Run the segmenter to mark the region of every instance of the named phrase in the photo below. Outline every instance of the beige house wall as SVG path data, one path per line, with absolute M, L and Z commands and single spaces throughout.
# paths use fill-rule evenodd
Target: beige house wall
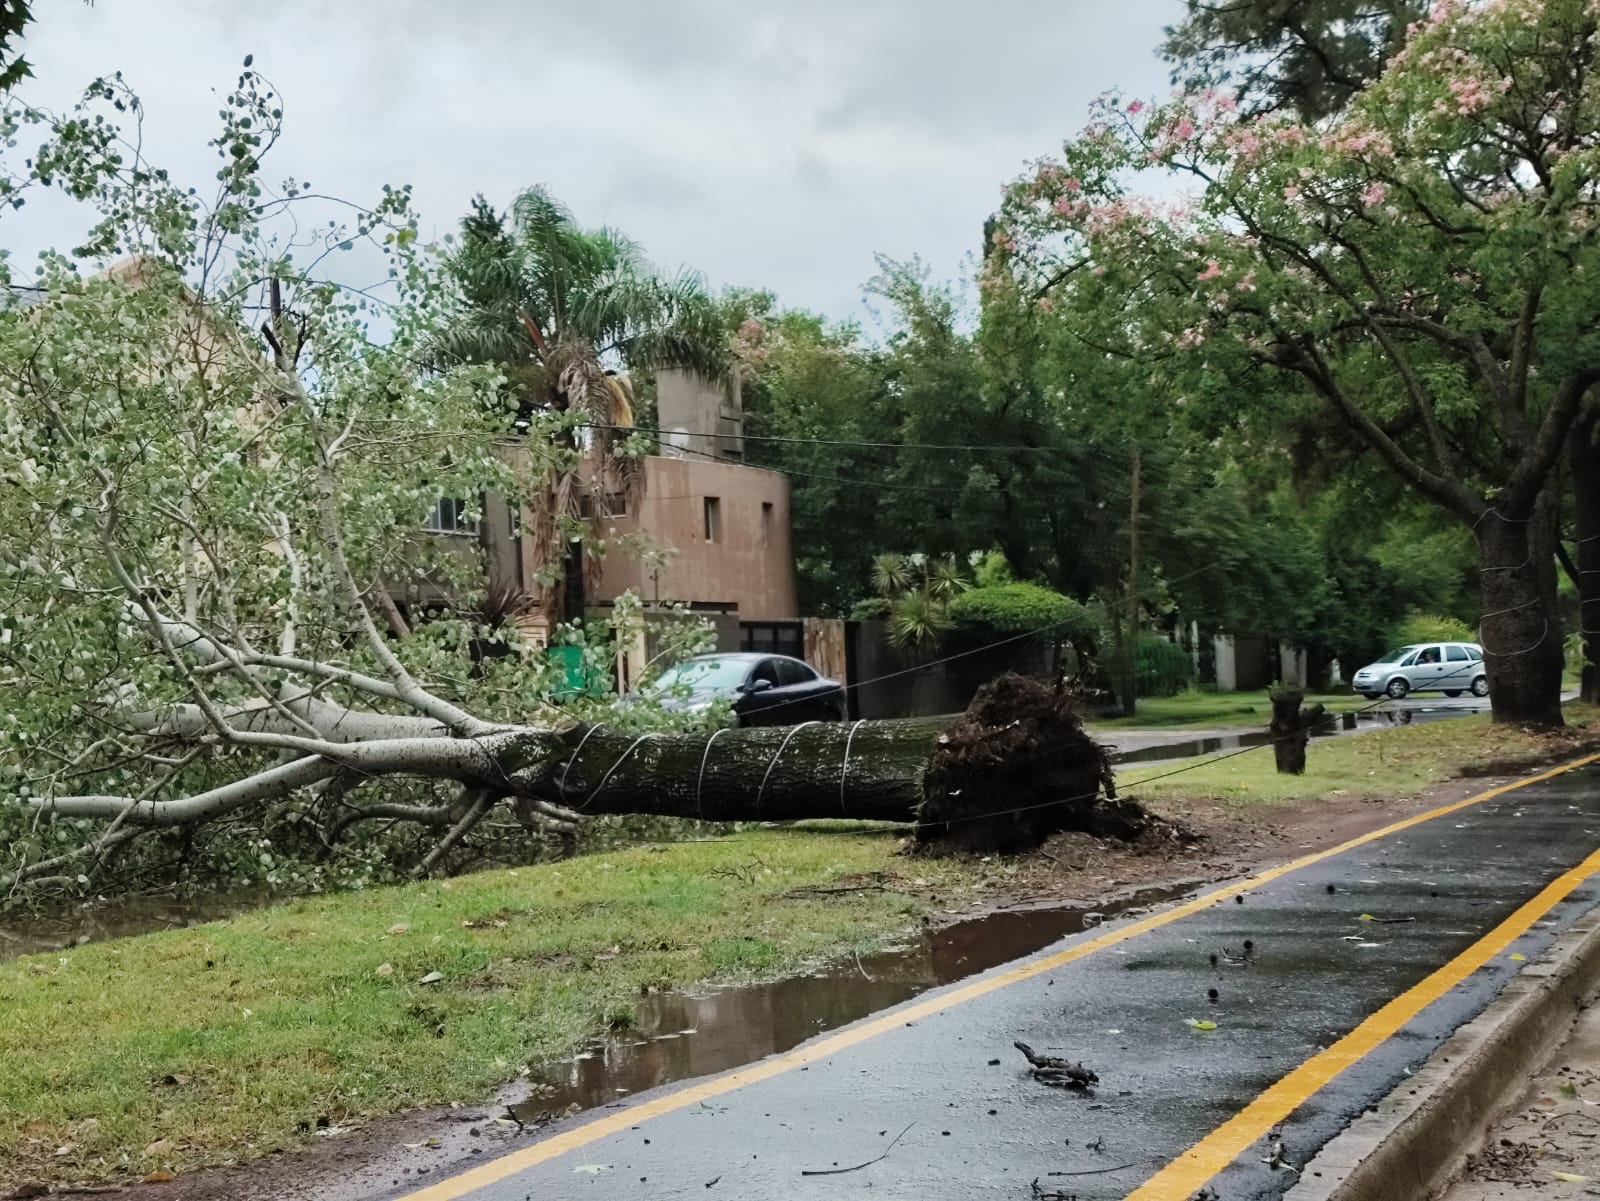
M 617 535 L 642 535 L 657 549 L 670 552 L 668 562 L 657 568 L 614 551 L 604 561 L 594 599 L 605 604 L 632 587 L 648 603 L 688 602 L 703 606 L 725 606 L 742 620 L 787 620 L 799 616 L 791 536 L 789 480 L 781 473 L 739 464 L 698 459 L 650 456 L 645 459 L 645 490 L 636 511 L 609 523 Z

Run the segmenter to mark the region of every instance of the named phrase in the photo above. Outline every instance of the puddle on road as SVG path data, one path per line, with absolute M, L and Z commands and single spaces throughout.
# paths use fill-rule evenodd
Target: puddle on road
M 810 975 L 695 994 L 668 992 L 639 999 L 634 1027 L 591 1045 L 571 1061 L 534 1070 L 532 1095 L 511 1108 L 518 1119 L 532 1124 L 571 1108 L 590 1109 L 661 1085 L 726 1071 L 787 1050 L 817 1035 L 900 1003 L 934 987 L 950 983 L 1035 952 L 1110 917 L 1186 895 L 1195 888 L 1192 884 L 1143 890 L 1101 909 L 1045 907 L 998 911 L 925 934 L 918 944 L 832 964 Z
M 1397 725 L 1422 724 L 1488 711 L 1486 707 L 1380 709 L 1334 715 L 1331 719 L 1311 732 L 1314 739 L 1375 730 Z M 1119 764 L 1151 762 L 1190 758 L 1226 751 L 1269 745 L 1274 738 L 1268 731 L 1183 740 L 1112 753 L 1112 762 Z

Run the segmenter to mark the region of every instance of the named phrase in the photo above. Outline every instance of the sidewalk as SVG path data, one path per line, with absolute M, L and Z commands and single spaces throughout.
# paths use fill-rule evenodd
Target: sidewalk
M 1490 1128 L 1481 1150 L 1470 1159 L 1464 1176 L 1444 1194 L 1442 1201 L 1557 1201 L 1600 1196 L 1600 1005 L 1591 1004 L 1577 1020 L 1567 1041 L 1542 1064 L 1531 1066 L 1522 1099 L 1510 1116 Z

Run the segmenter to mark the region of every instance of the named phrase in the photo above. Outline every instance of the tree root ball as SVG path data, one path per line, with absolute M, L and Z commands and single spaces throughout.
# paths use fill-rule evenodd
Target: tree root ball
M 1194 833 L 1152 814 L 1133 801 L 1117 799 L 1109 751 L 1090 736 L 1071 696 L 1036 678 L 1007 673 L 982 687 L 961 719 L 941 735 L 925 769 L 915 835 L 917 848 L 929 852 L 989 851 L 1010 854 L 1039 847 L 1052 834 L 1071 830 L 1132 843 L 1156 838 L 1184 843 L 1196 841 Z

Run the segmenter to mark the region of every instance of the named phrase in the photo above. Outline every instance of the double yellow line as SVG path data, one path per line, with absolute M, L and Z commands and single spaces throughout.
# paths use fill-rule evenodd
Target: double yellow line
M 1600 755 L 1592 755 L 1400 821 L 1319 852 L 1313 853 L 1042 957 L 924 998 L 791 1051 L 620 1110 L 402 1197 L 399 1201 L 450 1201 L 652 1119 L 699 1104 L 828 1058 L 885 1033 L 1051 971 L 1347 851 L 1600 760 Z M 1600 850 L 1558 878 L 1471 948 L 1382 1008 L 1334 1045 L 1299 1066 L 1129 1195 L 1127 1201 L 1186 1201 L 1213 1176 L 1324 1085 L 1383 1042 L 1419 1012 L 1500 952 L 1600 868 Z

